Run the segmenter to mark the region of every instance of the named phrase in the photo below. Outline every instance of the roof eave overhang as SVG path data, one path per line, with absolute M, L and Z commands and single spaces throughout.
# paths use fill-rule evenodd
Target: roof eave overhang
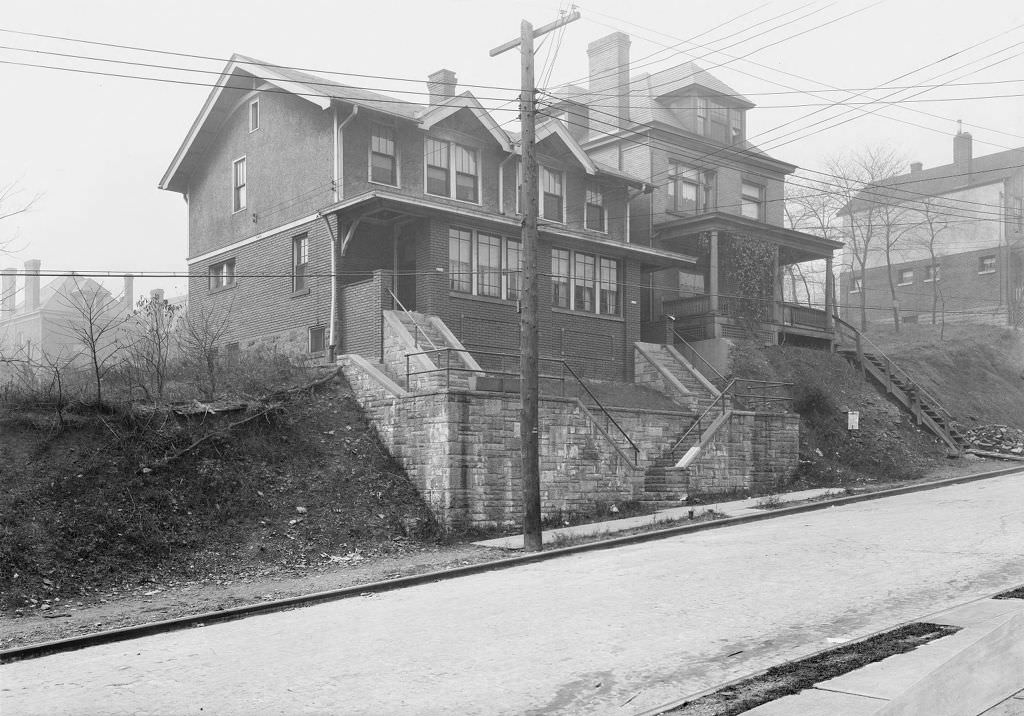
M 379 211 L 401 211 L 414 216 L 426 216 L 435 212 L 472 220 L 490 223 L 512 233 L 522 230 L 522 218 L 517 216 L 489 213 L 421 198 L 396 194 L 374 190 L 357 195 L 320 209 L 319 216 L 324 217 L 334 214 L 346 214 L 353 218 L 366 216 Z M 662 266 L 693 265 L 698 258 L 684 254 L 600 237 L 592 234 L 565 229 L 553 224 L 541 222 L 538 226 L 539 233 L 544 236 L 570 240 L 579 244 L 600 247 L 617 254 L 634 256 L 650 264 Z
M 657 232 L 662 236 L 667 238 L 673 235 L 684 235 L 716 230 L 753 235 L 766 238 L 779 246 L 824 257 L 830 256 L 834 251 L 842 249 L 844 243 L 794 230 L 720 212 L 714 212 L 693 217 L 688 217 L 663 223 L 656 227 Z
M 487 130 L 505 152 L 512 152 L 512 143 L 509 136 L 497 123 L 474 96 L 467 92 L 453 98 L 447 102 L 428 111 L 419 119 L 422 129 L 428 130 L 441 121 L 451 116 L 461 109 L 469 109 Z

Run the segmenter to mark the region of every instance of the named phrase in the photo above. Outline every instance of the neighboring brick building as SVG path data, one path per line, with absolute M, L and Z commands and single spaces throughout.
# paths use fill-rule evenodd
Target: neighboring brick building
M 18 285 L 18 271 L 14 268 L 4 268 L 0 274 L 0 356 L 34 364 L 44 358 L 67 360 L 82 351 L 81 341 L 76 335 L 76 329 L 87 320 L 86 315 L 91 310 L 97 322 L 105 322 L 130 313 L 133 307 L 132 294 L 133 280 L 131 276 L 124 276 L 124 293 L 117 298 L 92 278 L 69 275 L 56 277 L 42 286 L 40 279 L 41 261 L 34 259 L 25 262 L 20 289 Z M 80 298 L 84 293 L 91 308 L 83 310 Z
M 892 253 L 892 280 L 901 321 L 918 322 L 944 321 L 951 322 L 984 322 L 1024 326 L 1024 246 L 1024 147 L 974 158 L 971 134 L 960 132 L 953 139 L 953 163 L 925 170 L 920 163 L 911 163 L 909 172 L 864 189 L 843 211 L 844 230 L 848 236 L 855 220 L 862 231 L 873 220 L 877 235 L 870 244 L 864 272 L 852 256 L 853 242 L 849 242 L 843 256 L 839 287 L 841 313 L 846 320 L 859 324 L 862 301 L 869 322 L 890 323 L 894 321 L 892 292 L 882 236 L 887 221 L 899 235 Z

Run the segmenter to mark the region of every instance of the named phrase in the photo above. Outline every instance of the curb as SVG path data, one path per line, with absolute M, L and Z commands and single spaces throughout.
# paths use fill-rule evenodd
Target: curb
M 747 515 L 673 527 L 557 549 L 533 553 L 472 565 L 343 588 L 161 621 L 8 649 L 0 651 L 0 664 L 4 664 L 159 634 L 328 602 L 369 594 L 378 594 L 418 585 L 509 568 L 592 551 L 608 549 L 725 527 L 756 522 L 791 515 L 999 477 L 1024 471 L 1020 466 L 868 493 L 809 503 Z
M 949 608 L 927 614 L 874 631 L 851 641 L 826 647 L 796 658 L 783 661 L 768 667 L 751 672 L 703 690 L 632 715 L 634 716 L 661 716 L 667 712 L 740 683 L 763 675 L 774 668 L 822 655 L 834 650 L 865 641 L 879 635 L 919 622 L 933 622 L 945 612 L 967 605 L 988 600 L 1007 590 L 1003 589 L 995 592 L 991 595 L 970 600 Z

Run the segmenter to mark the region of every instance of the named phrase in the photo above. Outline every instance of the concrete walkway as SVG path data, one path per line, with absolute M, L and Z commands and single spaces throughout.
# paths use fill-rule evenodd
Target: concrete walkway
M 1024 712 L 1024 599 L 984 599 L 935 614 L 922 616 L 918 621 L 960 626 L 961 632 L 928 643 L 906 653 L 892 656 L 841 676 L 823 681 L 811 688 L 749 710 L 750 716 L 911 716 L 922 714 L 941 714 L 945 716 L 1021 716 Z
M 740 500 L 664 509 L 651 514 L 545 530 L 542 535 L 543 544 L 553 544 L 577 538 L 610 536 L 637 528 L 660 525 L 666 527 L 679 520 L 688 520 L 691 510 L 696 517 L 711 509 L 728 517 L 735 517 L 764 512 L 758 505 L 764 503 L 766 497 L 753 497 Z M 844 491 L 833 488 L 825 488 L 781 493 L 773 496 L 780 504 L 830 496 L 845 496 Z M 523 534 L 478 541 L 473 544 L 486 547 L 509 550 L 522 550 L 524 545 Z
M 1024 473 L 575 555 L 379 594 L 117 643 L 0 666 L 0 714 L 323 714 L 635 714 L 769 667 L 1024 583 Z

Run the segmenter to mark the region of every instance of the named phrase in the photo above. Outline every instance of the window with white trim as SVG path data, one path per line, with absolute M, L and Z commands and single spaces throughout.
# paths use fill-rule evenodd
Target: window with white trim
M 232 203 L 234 213 L 246 209 L 247 189 L 246 157 L 241 157 L 233 162 L 232 168 L 233 196 Z
M 248 114 L 249 122 L 249 132 L 257 131 L 260 127 L 260 109 L 259 98 L 257 97 L 249 102 L 249 110 Z
M 449 142 L 428 138 L 425 143 L 426 183 L 426 193 L 443 196 L 450 196 L 451 191 L 450 184 L 450 169 Z
M 456 292 L 509 300 L 518 300 L 521 289 L 520 268 L 521 240 L 503 237 L 492 233 L 455 227 L 449 227 L 449 290 Z
M 621 291 L 620 287 L 621 265 L 619 260 L 578 251 L 553 248 L 551 255 L 552 307 L 603 315 L 621 315 Z
M 232 258 L 210 265 L 209 270 L 209 287 L 211 291 L 227 288 L 235 285 L 235 259 Z
M 858 276 L 851 277 L 850 293 L 861 293 L 863 285 L 862 278 Z
M 898 280 L 897 285 L 901 286 L 912 285 L 914 281 L 914 273 L 913 269 L 900 269 L 898 275 Z
M 455 198 L 461 200 L 475 203 L 479 201 L 479 178 L 478 155 L 476 150 L 456 144 L 453 147 L 453 154 L 455 174 Z
M 292 292 L 304 291 L 307 287 L 308 252 L 309 248 L 308 234 L 302 234 L 293 238 L 292 243 Z
M 995 255 L 979 256 L 979 265 L 978 274 L 988 274 L 995 273 L 996 269 L 996 259 Z
M 587 229 L 602 232 L 606 232 L 606 213 L 604 204 L 603 191 L 599 186 L 591 184 L 587 186 L 585 198 L 585 225 Z
M 940 265 L 935 265 L 925 266 L 925 275 L 923 281 L 928 282 L 938 281 L 941 280 L 941 276 Z
M 428 138 L 425 143 L 426 193 L 439 196 L 452 197 L 464 201 L 479 203 L 480 172 L 477 150 L 443 140 Z
M 541 209 L 540 214 L 542 218 L 564 224 L 564 174 L 560 171 L 551 170 L 541 165 L 539 180 Z
M 397 153 L 395 139 L 395 131 L 393 127 L 373 123 L 371 132 L 370 155 L 370 181 L 394 186 L 398 186 L 397 163 Z
M 747 218 L 761 221 L 765 220 L 765 190 L 763 186 L 752 182 L 743 181 L 741 195 L 741 215 Z
M 708 170 L 703 170 L 690 167 L 678 161 L 669 160 L 669 180 L 666 186 L 668 197 L 668 210 L 688 214 L 697 214 L 713 210 L 716 204 L 715 199 L 715 172 Z

